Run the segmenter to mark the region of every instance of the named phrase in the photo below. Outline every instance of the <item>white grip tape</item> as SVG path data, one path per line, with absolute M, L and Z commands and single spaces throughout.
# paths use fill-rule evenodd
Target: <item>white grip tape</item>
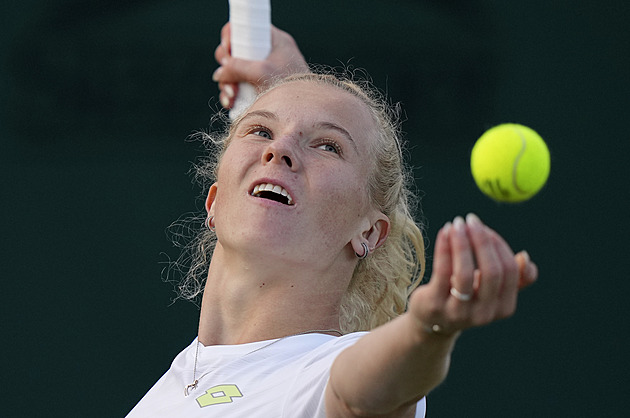
M 236 58 L 252 60 L 264 60 L 271 51 L 271 15 L 270 0 L 229 0 L 231 33 L 231 55 Z M 230 111 L 230 118 L 234 119 L 252 103 L 256 96 L 256 89 L 248 83 L 239 83 L 239 91 L 233 107 Z

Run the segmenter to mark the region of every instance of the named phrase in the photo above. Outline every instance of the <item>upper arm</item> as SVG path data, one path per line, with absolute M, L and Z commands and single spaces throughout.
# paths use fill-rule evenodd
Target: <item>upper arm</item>
M 416 404 L 415 402 L 410 405 L 403 406 L 396 410 L 384 415 L 378 415 L 370 414 L 369 411 L 353 411 L 336 393 L 329 380 L 326 386 L 324 396 L 326 415 L 327 418 L 355 418 L 364 417 L 387 418 L 412 418 L 416 417 Z

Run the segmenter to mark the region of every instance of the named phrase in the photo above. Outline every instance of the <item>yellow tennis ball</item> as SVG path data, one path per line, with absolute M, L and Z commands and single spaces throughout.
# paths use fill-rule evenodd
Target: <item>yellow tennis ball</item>
M 507 202 L 518 202 L 526 200 L 535 195 L 545 184 L 548 178 L 550 170 L 550 155 L 547 146 L 541 137 L 533 130 L 525 126 L 517 124 L 501 124 L 486 131 L 476 142 L 471 152 L 471 171 L 477 185 L 483 193 L 498 201 Z

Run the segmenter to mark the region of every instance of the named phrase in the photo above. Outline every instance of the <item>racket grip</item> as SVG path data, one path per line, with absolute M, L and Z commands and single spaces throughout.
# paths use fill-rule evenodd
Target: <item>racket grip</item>
M 231 53 L 233 57 L 250 60 L 265 60 L 271 50 L 271 15 L 270 0 L 229 0 L 229 7 L 231 31 Z M 233 107 L 230 111 L 230 118 L 234 119 L 252 103 L 257 93 L 254 87 L 247 83 L 239 83 L 239 91 Z

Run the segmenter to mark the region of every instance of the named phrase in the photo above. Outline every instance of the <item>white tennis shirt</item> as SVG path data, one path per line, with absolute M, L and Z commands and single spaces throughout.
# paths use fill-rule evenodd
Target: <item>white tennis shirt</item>
M 204 347 L 195 340 L 175 358 L 170 368 L 129 413 L 128 418 L 149 417 L 210 417 L 233 418 L 253 417 L 272 418 L 325 418 L 324 395 L 331 365 L 339 353 L 356 342 L 366 333 L 353 333 L 340 337 L 322 334 L 305 334 L 274 340 L 235 345 L 219 345 Z M 184 391 L 185 387 L 193 382 L 193 371 L 198 348 L 196 377 L 199 381 L 196 389 L 191 389 L 186 397 Z M 425 398 L 417 403 L 416 417 L 425 417 Z

